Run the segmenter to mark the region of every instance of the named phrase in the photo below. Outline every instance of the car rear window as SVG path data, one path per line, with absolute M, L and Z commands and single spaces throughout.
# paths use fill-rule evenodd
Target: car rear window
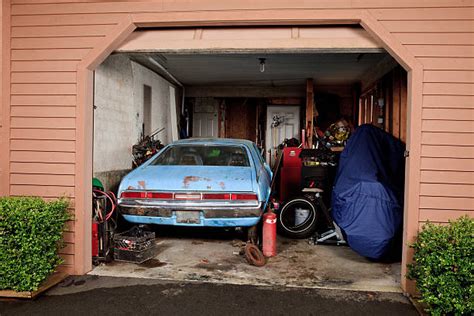
M 152 162 L 151 165 L 189 165 L 218 166 L 232 166 L 245 167 L 249 166 L 249 160 L 245 149 L 240 146 L 225 146 L 203 145 L 174 145 L 169 147 Z

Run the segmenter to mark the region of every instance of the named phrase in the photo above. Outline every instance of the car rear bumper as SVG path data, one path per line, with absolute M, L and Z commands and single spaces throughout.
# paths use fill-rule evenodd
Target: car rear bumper
M 224 227 L 243 227 L 256 225 L 259 221 L 262 214 L 261 203 L 256 207 L 208 207 L 204 208 L 197 206 L 192 207 L 188 205 L 185 207 L 182 206 L 178 209 L 174 209 L 163 207 L 147 205 L 125 204 L 119 204 L 120 212 L 127 221 L 135 223 L 186 226 Z M 195 215 L 192 220 L 182 220 L 179 215 L 182 214 L 186 215 L 186 213 L 194 213 Z
M 215 227 L 248 227 L 256 225 L 260 221 L 260 217 L 232 218 L 201 218 L 199 223 L 183 223 L 177 222 L 176 216 L 168 217 L 156 217 L 140 215 L 127 215 L 123 214 L 124 218 L 128 221 L 133 223 L 142 224 L 172 225 L 175 226 L 192 226 Z

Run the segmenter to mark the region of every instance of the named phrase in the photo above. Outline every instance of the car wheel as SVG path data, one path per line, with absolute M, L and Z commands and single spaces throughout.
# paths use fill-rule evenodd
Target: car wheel
M 310 238 L 315 233 L 318 221 L 318 213 L 316 208 L 311 201 L 303 197 L 292 200 L 285 204 L 280 211 L 278 217 L 278 229 L 281 234 L 288 237 L 298 239 Z
M 258 238 L 257 225 L 249 227 L 248 227 L 246 231 L 247 235 L 247 241 L 255 245 L 257 245 L 258 241 Z

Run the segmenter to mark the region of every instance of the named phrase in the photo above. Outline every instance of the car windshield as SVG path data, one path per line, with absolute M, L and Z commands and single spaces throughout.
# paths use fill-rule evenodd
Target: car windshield
M 249 167 L 249 160 L 245 149 L 240 146 L 229 146 L 207 145 L 174 145 L 169 147 L 152 162 L 151 165 L 189 165 L 216 166 L 228 166 Z

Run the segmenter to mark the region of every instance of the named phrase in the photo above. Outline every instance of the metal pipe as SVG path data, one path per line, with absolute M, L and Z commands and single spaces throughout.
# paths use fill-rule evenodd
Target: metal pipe
M 166 74 L 166 76 L 182 89 L 181 108 L 181 115 L 185 115 L 184 111 L 185 109 L 185 88 L 183 84 L 175 77 L 163 66 L 157 61 L 153 58 L 148 56 L 148 60 Z M 190 126 L 186 126 L 186 134 L 189 135 L 189 127 Z M 178 139 L 180 134 L 179 129 L 178 131 Z M 181 121 L 180 117 L 177 124 Z M 188 125 L 188 121 L 187 124 Z
M 185 115 L 184 114 L 184 107 L 185 93 L 185 89 L 183 84 L 175 77 L 163 66 L 157 61 L 153 58 L 152 57 L 148 57 L 148 60 L 156 66 L 163 72 L 165 73 L 168 78 L 169 78 L 176 84 L 182 88 L 182 95 L 181 114 Z

